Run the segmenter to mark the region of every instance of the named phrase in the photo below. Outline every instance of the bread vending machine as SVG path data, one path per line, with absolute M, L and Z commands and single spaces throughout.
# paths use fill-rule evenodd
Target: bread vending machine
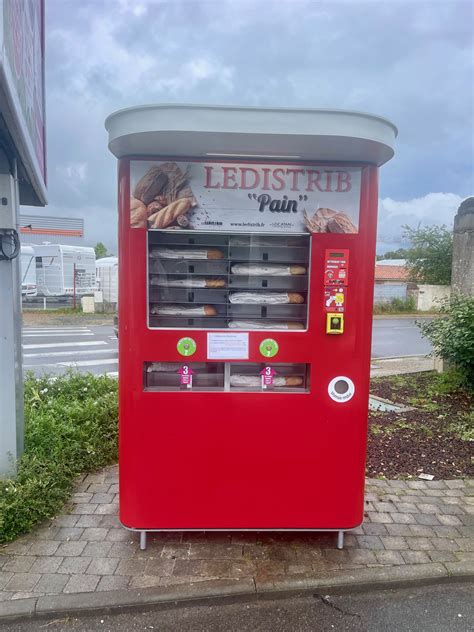
M 391 158 L 397 128 L 381 117 L 337 110 L 297 110 L 167 105 L 153 105 L 118 111 L 106 119 L 110 149 L 119 160 L 119 291 L 120 519 L 125 527 L 141 531 L 141 546 L 145 547 L 147 530 L 335 530 L 342 548 L 344 531 L 358 526 L 363 521 L 363 508 L 379 166 Z

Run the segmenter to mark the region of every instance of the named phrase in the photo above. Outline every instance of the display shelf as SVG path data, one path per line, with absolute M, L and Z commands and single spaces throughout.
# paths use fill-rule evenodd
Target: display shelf
M 246 234 L 209 234 L 190 231 L 175 231 L 171 234 L 158 230 L 148 232 L 149 327 L 183 328 L 229 328 L 230 321 L 246 319 L 261 323 L 274 321 L 283 324 L 286 318 L 290 324 L 288 330 L 299 330 L 299 326 L 293 327 L 294 322 L 306 328 L 309 278 L 308 267 L 310 251 L 310 235 L 290 236 L 283 235 L 257 236 Z M 191 304 L 197 308 L 207 306 L 214 310 L 215 314 L 206 313 L 195 315 L 185 313 Z M 285 294 L 298 293 L 304 298 L 302 303 L 289 302 L 296 297 L 288 297 L 288 302 L 270 302 L 287 300 Z M 232 295 L 244 291 L 252 296 L 241 297 L 239 302 L 232 302 Z M 157 313 L 161 304 L 167 311 L 175 306 L 175 314 Z M 224 283 L 224 287 L 205 287 L 213 281 Z M 218 250 L 220 258 L 203 258 L 207 256 L 216 257 Z M 201 278 L 203 283 L 202 287 L 197 286 Z

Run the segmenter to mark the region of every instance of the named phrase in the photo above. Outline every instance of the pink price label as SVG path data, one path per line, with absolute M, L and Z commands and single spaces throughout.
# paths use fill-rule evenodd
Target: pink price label
M 185 385 L 191 387 L 192 385 L 192 376 L 193 372 L 191 368 L 187 365 L 183 365 L 178 371 L 180 375 L 180 383 L 181 385 Z
M 262 387 L 273 386 L 274 376 L 276 372 L 272 367 L 265 367 L 260 373 L 262 381 Z

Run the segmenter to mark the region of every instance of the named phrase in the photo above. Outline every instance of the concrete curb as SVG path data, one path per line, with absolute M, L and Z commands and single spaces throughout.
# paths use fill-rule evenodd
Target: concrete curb
M 133 610 L 162 609 L 184 605 L 216 602 L 223 603 L 248 600 L 280 598 L 309 591 L 325 592 L 358 592 L 453 582 L 465 582 L 474 581 L 474 565 L 470 562 L 445 565 L 439 563 L 359 569 L 323 573 L 318 576 L 302 574 L 283 578 L 274 578 L 255 582 L 251 579 L 233 580 L 213 580 L 173 586 L 141 589 L 54 595 L 0 602 L 0 622 L 30 618 L 57 618 L 62 616 L 83 615 L 98 613 L 125 612 Z

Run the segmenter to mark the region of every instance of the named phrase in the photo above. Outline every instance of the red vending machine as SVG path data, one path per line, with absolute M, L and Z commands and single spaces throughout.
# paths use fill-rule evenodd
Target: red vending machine
M 153 105 L 118 111 L 106 119 L 110 150 L 119 160 L 119 274 L 120 518 L 124 526 L 141 532 L 141 547 L 145 547 L 147 530 L 338 530 L 338 546 L 342 548 L 344 531 L 361 525 L 363 510 L 379 166 L 392 158 L 396 127 L 378 116 L 340 111 Z

